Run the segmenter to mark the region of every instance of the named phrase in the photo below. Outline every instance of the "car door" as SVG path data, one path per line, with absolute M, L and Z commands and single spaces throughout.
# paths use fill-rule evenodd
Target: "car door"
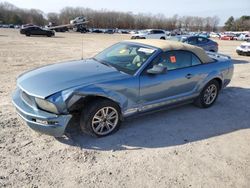
M 161 39 L 163 36 L 165 39 L 165 33 L 163 31 L 159 30 L 157 30 L 157 39 Z
M 193 45 L 197 45 L 197 37 L 189 37 L 186 41 L 188 42 L 186 43 Z
M 30 27 L 29 30 L 28 34 L 29 33 L 32 35 L 36 35 L 36 27 Z
M 46 35 L 46 31 L 40 28 L 38 28 L 37 31 L 38 35 Z
M 198 46 L 204 49 L 205 50 L 209 51 L 210 49 L 210 47 L 208 43 L 209 42 L 208 39 L 207 39 L 203 37 L 198 37 L 197 40 L 197 46 Z
M 33 27 L 35 28 L 32 28 L 31 33 L 33 35 L 39 35 L 39 29 L 41 28 L 37 27 Z
M 150 30 L 147 36 L 148 39 L 154 39 L 155 37 L 155 31 L 154 30 Z
M 181 51 L 173 51 L 165 52 L 161 54 L 154 60 L 151 63 L 143 72 L 140 77 L 140 102 L 142 110 L 146 110 L 149 108 L 163 105 L 180 101 L 185 100 L 192 97 L 195 93 L 196 88 L 200 79 L 199 71 L 193 70 L 193 65 L 201 63 L 195 55 L 188 51 L 179 50 Z M 146 71 L 154 66 L 156 64 L 167 67 L 167 72 L 160 74 L 150 74 Z

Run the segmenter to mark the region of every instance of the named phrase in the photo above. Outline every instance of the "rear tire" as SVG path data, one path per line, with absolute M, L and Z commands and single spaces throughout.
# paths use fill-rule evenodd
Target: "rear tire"
M 28 37 L 30 36 L 30 33 L 28 33 L 24 34 Z
M 80 122 L 81 130 L 85 133 L 91 135 L 91 136 L 102 137 L 112 134 L 118 130 L 120 126 L 121 122 L 121 115 L 119 106 L 115 103 L 109 100 L 105 99 L 98 99 L 88 104 L 84 107 L 84 109 L 81 114 Z
M 162 40 L 166 40 L 166 38 L 164 37 L 159 38 Z
M 195 105 L 201 108 L 208 108 L 212 106 L 214 104 L 217 99 L 219 92 L 219 85 L 218 81 L 214 80 L 213 80 L 206 84 L 206 85 L 203 89 L 199 96 L 197 98 L 194 102 Z

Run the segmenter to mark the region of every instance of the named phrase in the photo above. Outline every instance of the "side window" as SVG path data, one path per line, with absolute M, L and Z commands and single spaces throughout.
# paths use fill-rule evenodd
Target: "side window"
M 188 44 L 195 45 L 197 44 L 197 38 L 195 37 L 191 37 L 187 39 L 188 43 Z
M 145 70 L 147 70 L 151 68 L 155 65 L 159 65 L 166 66 L 168 70 L 173 70 L 182 68 L 189 67 L 196 65 L 201 64 L 201 62 L 198 57 L 197 57 L 193 54 L 190 52 L 182 50 L 178 51 L 170 51 L 159 54 L 150 64 Z
M 199 44 L 202 44 L 207 43 L 207 39 L 202 37 L 198 37 L 198 39 L 197 39 Z
M 192 54 L 192 66 L 193 66 L 201 64 L 201 61 L 200 60 L 196 55 Z
M 164 34 L 164 32 L 160 30 L 155 30 L 155 34 Z
M 155 34 L 155 30 L 151 30 L 150 33 L 151 34 Z
M 173 70 L 188 67 L 192 66 L 192 53 L 185 51 L 169 51 L 171 52 L 166 52 L 166 65 L 168 70 Z

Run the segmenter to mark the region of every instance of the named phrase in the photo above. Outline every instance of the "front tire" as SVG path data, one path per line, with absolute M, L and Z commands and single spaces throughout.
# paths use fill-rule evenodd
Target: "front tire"
M 210 107 L 214 104 L 217 99 L 219 92 L 219 85 L 218 81 L 214 80 L 212 80 L 205 86 L 199 96 L 194 102 L 195 105 L 201 108 L 206 108 Z
M 101 137 L 109 135 L 115 132 L 119 129 L 121 122 L 121 115 L 119 106 L 115 103 L 109 100 L 103 99 L 99 99 L 89 103 L 86 107 L 85 105 L 84 109 L 81 114 L 80 125 L 83 132 L 93 136 Z

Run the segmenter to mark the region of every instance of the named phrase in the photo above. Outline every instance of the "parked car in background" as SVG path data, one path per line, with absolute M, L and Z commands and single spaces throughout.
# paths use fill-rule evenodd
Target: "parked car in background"
M 118 33 L 123 34 L 129 34 L 131 33 L 127 30 L 119 30 Z
M 85 22 L 87 20 L 86 17 L 82 16 L 78 17 L 74 18 L 76 19 L 70 20 L 70 24 L 75 24 Z
M 19 25 L 15 25 L 15 29 L 20 29 L 22 27 Z
M 181 35 L 183 36 L 177 36 L 169 38 L 169 40 L 179 41 L 182 42 L 197 46 L 201 47 L 202 48 L 207 51 L 214 52 L 218 52 L 218 43 L 210 39 L 204 37 L 198 36 L 193 36 L 183 35 L 185 36 Z
M 220 36 L 220 40 L 234 40 L 235 35 L 231 34 L 224 34 Z
M 250 34 L 241 34 L 237 36 L 236 39 L 236 40 L 249 41 L 250 39 Z
M 2 28 L 9 28 L 9 25 L 5 24 L 4 25 L 3 23 Z
M 21 25 L 21 29 L 28 27 L 36 26 L 36 25 L 29 23 L 30 24 L 25 24 Z M 38 27 L 38 26 L 37 25 L 37 27 Z
M 64 32 L 69 31 L 68 27 L 61 27 L 59 28 L 52 29 L 55 31 L 58 32 Z
M 27 123 L 31 128 L 39 132 L 59 137 L 63 135 L 67 127 L 74 123 L 80 126 L 83 132 L 100 137 L 108 135 L 115 132 L 119 127 L 123 119 L 129 116 L 161 109 L 169 105 L 179 105 L 182 103 L 193 102 L 198 106 L 202 108 L 207 108 L 212 106 L 215 102 L 219 94 L 220 90 L 228 85 L 233 75 L 233 65 L 229 57 L 213 53 L 209 55 L 201 48 L 187 44 L 178 42 L 148 39 L 149 40 L 131 40 L 118 43 L 106 49 L 91 59 L 72 61 L 42 67 L 19 76 L 17 80 L 17 88 L 13 94 L 13 103 L 16 108 L 18 113 Z
M 202 33 L 199 33 L 195 36 L 198 36 L 206 38 L 210 38 L 210 37 L 209 33 L 205 32 L 200 32 Z
M 209 35 L 211 36 L 209 37 L 216 38 L 220 38 L 220 34 L 218 33 L 211 32 Z
M 132 35 L 131 39 L 161 39 L 165 40 L 167 38 L 166 34 L 164 30 L 156 29 L 148 29 L 146 30 L 141 30 L 136 33 Z
M 236 51 L 238 55 L 245 55 L 250 56 L 250 42 L 245 42 L 243 43 L 239 46 L 236 48 Z
M 104 32 L 104 33 L 109 34 L 114 34 L 114 29 L 106 29 Z
M 103 30 L 99 29 L 92 29 L 91 32 L 94 33 L 103 33 Z
M 21 34 L 25 34 L 26 36 L 37 35 L 50 37 L 55 35 L 55 32 L 51 30 L 46 29 L 38 27 L 39 26 L 33 26 L 29 27 L 21 28 L 20 31 Z

